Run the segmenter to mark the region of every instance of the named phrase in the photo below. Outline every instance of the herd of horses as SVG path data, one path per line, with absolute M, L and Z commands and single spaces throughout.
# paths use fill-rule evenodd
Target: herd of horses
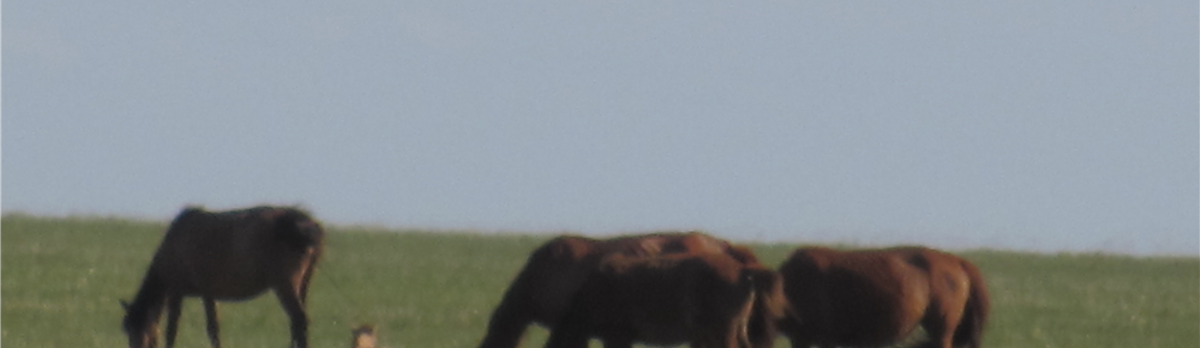
M 695 348 L 770 348 L 779 334 L 788 338 L 794 348 L 823 347 L 881 347 L 905 341 L 920 327 L 926 332 L 926 347 L 979 347 L 989 308 L 988 296 L 980 270 L 963 258 L 926 247 L 844 251 L 818 247 L 796 249 L 776 270 L 760 263 L 751 249 L 698 232 L 671 232 L 598 239 L 570 235 L 554 238 L 533 251 L 492 314 L 479 348 L 517 348 L 528 325 L 537 324 L 550 330 L 546 348 L 585 348 L 591 339 L 599 339 L 606 348 L 630 347 L 635 343 L 654 345 L 688 344 Z M 271 289 L 291 320 L 291 347 L 307 348 L 308 317 L 304 309 L 308 286 L 322 251 L 324 229 L 306 212 L 295 207 L 262 207 L 212 213 L 196 207 L 185 208 L 171 223 L 132 303 L 125 303 L 123 326 L 132 348 L 157 347 L 160 316 L 167 311 L 166 347 L 173 347 L 183 297 L 200 297 L 204 304 L 210 343 L 219 348 L 216 301 L 252 299 Z

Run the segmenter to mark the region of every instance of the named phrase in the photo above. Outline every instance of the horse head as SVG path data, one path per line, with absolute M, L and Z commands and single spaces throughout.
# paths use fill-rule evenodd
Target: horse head
M 157 345 L 159 332 L 157 321 L 149 318 L 146 313 L 135 313 L 137 312 L 130 303 L 124 300 L 119 300 L 121 305 L 126 314 L 122 322 L 122 328 L 128 337 L 129 345 L 130 348 L 155 348 Z

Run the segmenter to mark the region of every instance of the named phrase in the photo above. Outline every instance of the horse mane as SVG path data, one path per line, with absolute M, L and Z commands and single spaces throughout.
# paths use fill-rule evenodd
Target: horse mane
M 184 208 L 172 221 L 169 225 L 166 231 L 168 232 L 176 230 L 183 225 L 185 221 L 193 219 L 197 217 L 208 213 L 203 206 L 195 205 L 189 205 Z
M 144 329 L 152 323 L 157 321 L 157 316 L 161 314 L 161 309 L 165 300 L 166 285 L 152 269 L 147 272 L 137 293 L 134 298 L 132 303 L 125 304 L 126 315 L 123 321 L 123 327 L 127 332 L 131 332 L 136 329 Z

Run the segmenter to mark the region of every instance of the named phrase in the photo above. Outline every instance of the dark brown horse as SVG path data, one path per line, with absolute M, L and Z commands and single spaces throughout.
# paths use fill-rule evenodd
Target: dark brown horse
M 632 257 L 618 254 L 605 258 L 579 289 L 562 319 L 554 327 L 546 345 L 547 348 L 586 348 L 591 337 L 599 338 L 606 348 L 629 348 L 636 342 L 657 345 L 673 345 L 688 343 L 694 348 L 750 348 L 749 324 L 757 288 L 771 288 L 780 283 L 778 273 L 759 265 L 749 266 L 725 253 L 691 253 L 687 254 L 672 254 L 654 257 Z
M 928 346 L 944 348 L 959 346 L 979 347 L 983 328 L 989 309 L 989 299 L 981 273 L 973 264 L 957 256 L 924 247 L 902 247 L 890 249 L 855 251 L 841 251 L 825 248 L 802 248 L 795 251 L 778 269 L 784 278 L 784 292 L 796 316 L 783 321 L 779 330 L 789 337 L 793 347 L 880 346 L 892 344 L 908 338 L 918 326 L 923 327 L 929 339 Z
M 602 240 L 576 236 L 561 236 L 544 244 L 533 252 L 524 267 L 510 286 L 491 317 L 487 332 L 480 344 L 479 348 L 514 348 L 518 346 L 525 330 L 529 324 L 534 323 L 550 328 L 561 319 L 574 295 L 603 257 L 614 255 L 637 257 L 692 253 L 726 253 L 743 264 L 759 264 L 758 260 L 750 250 L 698 232 L 682 233 L 661 233 L 621 237 Z M 775 320 L 771 316 L 782 316 L 776 310 L 758 310 L 752 319 L 751 330 L 773 333 Z M 772 296 L 759 296 L 755 307 L 774 308 L 782 306 L 782 294 Z M 753 336 L 762 338 L 767 334 Z
M 304 308 L 308 285 L 321 252 L 324 232 L 321 226 L 305 212 L 295 208 L 263 207 L 213 213 L 194 206 L 183 210 L 171 223 L 132 303 L 126 305 L 123 327 L 129 338 L 130 348 L 157 347 L 158 322 L 165 306 L 168 313 L 166 347 L 173 347 L 183 296 L 197 296 L 202 298 L 207 318 L 207 332 L 213 347 L 220 347 L 215 300 L 247 300 L 258 296 L 267 290 L 273 290 L 291 320 L 291 345 L 306 348 L 308 319 Z

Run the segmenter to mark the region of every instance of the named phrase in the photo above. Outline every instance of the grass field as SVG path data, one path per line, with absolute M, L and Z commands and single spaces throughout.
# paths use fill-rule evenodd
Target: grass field
M 311 347 L 349 347 L 349 328 L 360 323 L 375 323 L 379 329 L 381 343 L 389 347 L 475 347 L 494 305 L 531 250 L 550 237 L 544 236 L 483 235 L 464 233 L 430 233 L 335 226 L 327 237 L 327 251 L 312 286 L 309 303 Z M 985 335 L 984 347 L 1200 347 L 1200 258 L 1139 258 L 1105 255 L 1047 255 L 992 251 L 960 252 L 983 270 L 993 297 L 993 311 Z M 123 312 L 117 300 L 131 298 L 161 237 L 165 223 L 96 218 L 46 218 L 8 214 L 0 222 L 0 308 L 0 345 L 7 348 L 36 347 L 118 347 L 127 344 L 118 324 Z M 286 318 L 272 295 L 254 300 L 220 305 L 223 344 L 227 347 L 285 347 L 288 335 Z M 177 347 L 208 347 L 199 300 L 186 300 Z M 762 260 L 777 265 L 794 245 L 752 245 Z M 524 347 L 540 347 L 545 330 L 532 329 Z M 785 347 L 787 341 L 781 338 L 776 346 Z

